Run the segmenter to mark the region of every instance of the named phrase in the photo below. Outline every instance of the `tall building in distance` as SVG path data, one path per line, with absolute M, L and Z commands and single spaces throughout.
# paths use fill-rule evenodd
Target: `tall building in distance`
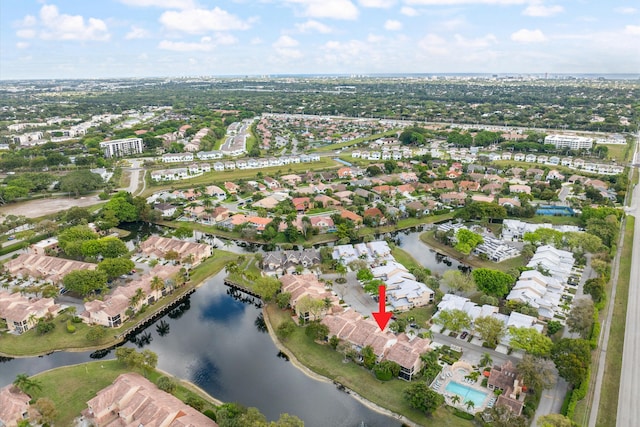
M 104 141 L 100 143 L 100 148 L 102 148 L 104 152 L 104 156 L 107 158 L 129 156 L 127 155 L 141 154 L 143 151 L 144 145 L 141 138 L 124 138 L 126 139 L 121 139 L 109 141 Z
M 586 149 L 591 149 L 593 145 L 593 139 L 591 138 L 572 135 L 565 135 L 555 134 L 546 136 L 544 142 L 546 144 L 553 144 L 557 148 L 563 148 L 567 147 L 573 150 Z

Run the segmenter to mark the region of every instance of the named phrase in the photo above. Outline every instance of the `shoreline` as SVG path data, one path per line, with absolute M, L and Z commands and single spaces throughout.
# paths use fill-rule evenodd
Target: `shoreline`
M 62 348 L 23 355 L 14 355 L 0 351 L 0 357 L 4 357 L 20 359 L 44 356 L 58 352 L 71 352 L 75 353 L 89 351 L 94 351 L 103 350 L 121 344 L 125 339 L 125 331 L 115 336 L 114 340 L 97 346 Z M 155 316 L 169 305 L 176 303 L 185 297 L 193 293 L 205 283 L 209 279 L 220 273 L 222 269 L 214 273 L 208 275 L 198 282 L 187 287 L 182 288 L 183 294 L 159 308 L 151 314 L 137 322 L 126 330 L 132 331 L 137 329 Z
M 292 354 L 290 350 L 280 342 L 273 330 L 269 316 L 265 306 L 262 310 L 268 333 L 276 347 L 288 357 L 293 366 L 309 377 L 317 381 L 335 384 L 333 380 L 317 373 L 302 363 Z M 399 421 L 411 427 L 421 427 L 421 426 L 404 416 L 390 410 L 370 401 L 353 390 L 349 388 L 345 387 L 349 395 L 373 411 L 386 415 Z

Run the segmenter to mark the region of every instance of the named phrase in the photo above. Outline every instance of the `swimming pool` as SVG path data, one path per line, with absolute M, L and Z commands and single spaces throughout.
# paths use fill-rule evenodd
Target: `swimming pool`
M 447 385 L 445 389 L 447 391 L 459 395 L 462 399 L 461 403 L 463 404 L 470 400 L 474 403 L 474 408 L 480 408 L 484 402 L 487 396 L 487 393 L 476 390 L 469 387 L 461 384 L 454 381 L 450 381 Z

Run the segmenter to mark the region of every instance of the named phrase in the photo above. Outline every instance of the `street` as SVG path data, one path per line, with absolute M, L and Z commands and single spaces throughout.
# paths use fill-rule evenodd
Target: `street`
M 617 415 L 617 427 L 628 427 L 637 426 L 640 419 L 640 386 L 640 336 L 635 329 L 640 322 L 640 224 L 636 223 L 633 238 L 632 258 L 627 309 L 626 326 L 625 331 L 620 385 Z M 631 206 L 627 210 L 627 214 L 640 220 L 640 186 L 636 185 L 634 189 Z M 637 164 L 638 160 L 638 146 L 640 146 L 640 132 L 633 161 Z

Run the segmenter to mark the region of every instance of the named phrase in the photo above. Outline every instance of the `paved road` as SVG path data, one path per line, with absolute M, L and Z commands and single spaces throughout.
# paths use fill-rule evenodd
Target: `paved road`
M 620 384 L 617 417 L 617 427 L 627 427 L 637 426 L 640 422 L 640 335 L 636 329 L 640 323 L 640 223 L 636 223 L 633 239 L 633 246 L 629 293 L 627 303 L 627 313 L 622 362 L 622 372 Z M 633 189 L 632 203 L 627 213 L 634 216 L 637 222 L 640 218 L 640 184 Z M 640 132 L 634 157 L 638 162 L 638 146 L 640 146 Z

